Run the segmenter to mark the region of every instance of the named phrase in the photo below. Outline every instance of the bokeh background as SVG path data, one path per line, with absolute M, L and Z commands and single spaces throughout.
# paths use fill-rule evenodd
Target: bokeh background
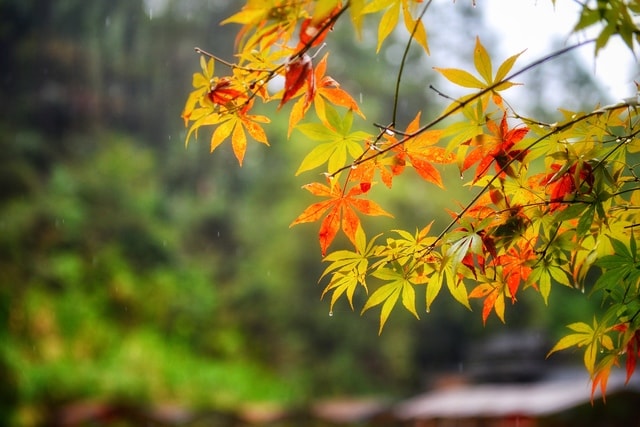
M 499 333 L 533 333 L 551 342 L 563 333 L 564 324 L 585 318 L 598 301 L 576 298 L 574 289 L 554 289 L 548 308 L 534 292 L 523 292 L 519 305 L 507 308 L 507 326 L 492 317 L 484 328 L 478 309 L 470 313 L 444 294 L 419 322 L 401 310 L 394 312 L 380 337 L 375 310 L 362 316 L 341 302 L 330 317 L 328 301 L 319 301 L 324 284 L 316 282 L 323 269 L 316 236 L 317 224 L 288 228 L 291 222 L 314 198 L 300 189 L 309 177 L 292 175 L 311 143 L 298 134 L 286 138 L 287 111 L 264 110 L 274 120 L 268 130 L 272 147 L 251 144 L 242 169 L 226 145 L 209 155 L 206 135 L 184 147 L 185 130 L 180 114 L 200 60 L 193 50 L 197 45 L 231 62 L 235 26 L 218 24 L 240 7 L 241 2 L 218 0 L 0 0 L 0 415 L 6 425 L 54 424 L 83 402 L 129 409 L 163 405 L 201 411 L 231 411 L 260 401 L 295 407 L 320 398 L 340 396 L 408 396 L 426 388 L 444 373 L 465 373 L 475 344 Z M 433 6 L 426 23 L 434 56 L 425 58 L 418 49 L 411 53 L 401 92 L 399 122 L 405 124 L 422 108 L 430 118 L 442 108 L 444 100 L 428 88 L 429 84 L 448 91 L 430 67 L 468 65 L 477 33 L 489 49 L 498 49 L 501 36 L 485 24 L 484 9 L 462 2 L 442 2 Z M 329 35 L 329 74 L 360 101 L 367 120 L 357 126 L 373 132 L 372 122 L 386 122 L 392 105 L 395 76 L 406 35 L 398 32 L 375 57 L 375 26 L 366 30 L 358 42 L 346 22 Z M 521 112 L 552 120 L 558 105 L 576 109 L 611 100 L 580 57 L 568 55 L 523 76 L 524 87 L 516 89 Z M 442 207 L 469 198 L 456 169 L 442 169 L 450 188 L 445 192 L 411 177 L 378 194 L 380 203 L 396 217 L 369 223 L 370 235 L 387 228 L 420 228 L 434 219 L 437 227 L 449 220 Z M 446 31 L 432 30 L 428 23 L 449 22 Z

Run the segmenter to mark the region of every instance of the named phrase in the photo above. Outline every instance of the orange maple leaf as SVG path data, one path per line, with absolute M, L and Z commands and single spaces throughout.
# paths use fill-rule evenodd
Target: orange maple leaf
M 256 115 L 250 115 L 240 111 L 235 114 L 229 116 L 229 118 L 221 122 L 212 134 L 210 145 L 210 151 L 212 152 L 227 138 L 231 135 L 231 140 L 233 151 L 238 161 L 240 166 L 242 166 L 247 144 L 247 137 L 245 131 L 255 140 L 266 145 L 269 145 L 266 133 L 259 123 L 268 123 L 271 121 L 266 116 Z
M 356 242 L 355 234 L 361 223 L 356 211 L 366 215 L 377 216 L 381 215 L 393 217 L 376 203 L 371 200 L 356 198 L 366 192 L 360 185 L 354 186 L 347 192 L 343 191 L 340 185 L 336 184 L 331 187 L 320 183 L 314 182 L 302 187 L 317 196 L 330 198 L 327 200 L 313 204 L 308 207 L 291 223 L 290 227 L 298 224 L 317 221 L 326 214 L 321 224 L 319 235 L 319 239 L 322 255 L 326 255 L 326 250 L 335 238 L 340 228 L 355 246 Z
M 335 105 L 347 108 L 364 118 L 364 114 L 361 111 L 357 103 L 347 92 L 340 88 L 339 83 L 329 76 L 326 76 L 328 54 L 326 54 L 318 63 L 314 71 L 314 75 L 315 91 L 307 93 L 307 97 L 299 100 L 295 103 L 290 114 L 289 127 L 289 135 L 295 126 L 306 114 L 310 107 L 312 100 L 317 114 L 323 123 L 328 123 L 325 111 L 325 100 Z
M 296 24 L 302 13 L 302 2 L 283 2 L 279 0 L 248 0 L 241 10 L 221 22 L 221 24 L 234 23 L 243 25 L 236 35 L 235 46 L 244 45 L 242 49 L 247 50 L 259 45 L 264 48 L 272 45 L 279 41 L 284 45 L 289 40 L 295 30 Z M 253 32 L 253 36 L 248 36 Z
M 511 168 L 511 163 L 515 160 L 521 160 L 526 154 L 526 152 L 514 148 L 515 144 L 522 140 L 527 134 L 529 129 L 525 127 L 508 128 L 506 111 L 499 125 L 493 121 L 488 121 L 487 126 L 492 136 L 481 138 L 475 138 L 467 143 L 479 144 L 466 158 L 463 164 L 461 173 L 468 169 L 477 162 L 479 162 L 476 171 L 473 182 L 475 182 L 487 172 L 491 164 L 495 161 L 495 166 L 496 172 L 502 176 L 507 175 L 511 177 L 516 177 L 517 173 Z
M 405 165 L 407 159 L 419 175 L 425 180 L 443 188 L 443 184 L 440 173 L 433 165 L 433 163 L 444 164 L 455 162 L 455 154 L 446 152 L 446 149 L 434 145 L 441 139 L 443 132 L 439 130 L 432 130 L 423 132 L 414 137 L 408 138 L 404 143 L 397 146 L 394 150 L 396 153 L 393 171 L 394 175 L 401 173 Z M 421 113 L 419 111 L 415 118 L 409 124 L 406 129 L 405 134 L 410 135 L 418 131 Z
M 504 292 L 503 285 L 496 283 L 481 283 L 474 288 L 469 294 L 469 298 L 484 298 L 482 314 L 483 324 L 486 325 L 486 321 L 492 310 L 495 310 L 496 314 L 504 324 Z
M 340 12 L 342 6 L 339 2 L 333 10 L 327 15 L 319 18 L 317 17 L 310 17 L 305 19 L 301 24 L 299 39 L 299 43 L 297 49 L 301 49 L 307 47 L 312 47 L 320 45 L 324 41 L 329 31 L 333 30 L 333 24 L 331 22 L 336 14 Z
M 370 188 L 373 182 L 376 171 L 379 171 L 381 180 L 388 188 L 392 188 L 392 183 L 396 164 L 396 158 L 382 154 L 379 155 L 371 159 L 361 163 L 356 168 L 351 170 L 351 180 L 360 182 L 361 187 L 366 188 Z
M 613 363 L 606 363 L 593 375 L 592 380 L 591 399 L 591 403 L 593 404 L 596 391 L 599 386 L 602 396 L 603 402 L 606 402 L 606 391 Z
M 531 260 L 535 260 L 537 256 L 533 248 L 525 241 L 522 248 L 511 247 L 506 254 L 498 256 L 495 261 L 496 265 L 502 266 L 502 276 L 508 287 L 512 302 L 515 302 L 518 289 L 519 290 L 520 284 L 526 282 L 533 269 L 527 263 Z

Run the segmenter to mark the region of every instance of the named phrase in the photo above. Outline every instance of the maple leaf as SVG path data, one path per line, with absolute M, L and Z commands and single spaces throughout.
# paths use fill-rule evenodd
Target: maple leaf
M 239 114 L 244 115 L 246 121 L 252 121 L 245 114 L 252 105 L 247 95 L 243 91 L 236 80 L 231 77 L 218 78 L 214 76 L 214 63 L 213 59 L 206 60 L 204 56 L 200 56 L 200 63 L 202 72 L 193 74 L 192 83 L 194 89 L 190 94 L 186 102 L 182 115 L 186 126 L 193 122 L 188 131 L 185 140 L 185 145 L 187 145 L 192 134 L 197 134 L 198 129 L 204 126 L 219 125 Z M 217 131 L 219 136 L 226 132 L 225 138 L 234 128 L 228 124 L 223 126 L 221 130 Z M 211 152 L 221 141 L 218 136 L 211 139 Z M 251 134 L 260 135 L 256 139 L 266 142 L 264 133 L 257 130 Z M 235 137 L 237 142 L 234 146 L 239 148 L 241 144 L 240 138 L 244 135 L 236 132 Z M 268 122 L 267 117 L 255 117 L 256 121 Z M 256 127 L 248 123 L 252 130 Z M 237 155 L 241 150 L 236 150 Z
M 433 165 L 433 163 L 446 164 L 455 162 L 455 155 L 446 151 L 445 148 L 434 146 L 441 138 L 444 132 L 437 130 L 430 130 L 420 133 L 414 137 L 407 138 L 405 142 L 396 147 L 395 152 L 397 152 L 395 161 L 398 168 L 404 167 L 407 158 L 419 175 L 425 180 L 443 188 L 443 185 L 440 173 Z M 408 124 L 405 134 L 411 135 L 417 132 L 420 127 L 419 123 L 421 114 L 419 111 L 416 117 Z M 401 169 L 397 169 L 394 174 L 400 173 Z
M 598 350 L 600 346 L 607 349 L 613 348 L 613 343 L 610 337 L 606 333 L 607 331 L 604 325 L 598 323 L 594 317 L 593 323 L 593 327 L 583 322 L 576 322 L 566 326 L 574 332 L 561 338 L 549 352 L 547 357 L 553 353 L 573 346 L 580 347 L 585 347 L 584 362 L 585 366 L 591 375 L 594 376 L 596 372 L 596 361 Z
M 483 322 L 486 326 L 486 321 L 492 310 L 494 310 L 499 319 L 504 323 L 505 295 L 504 284 L 497 282 L 491 283 L 482 283 L 478 285 L 470 292 L 469 297 L 472 298 L 484 298 L 482 316 Z
M 306 91 L 305 104 L 309 104 L 315 95 L 316 84 L 315 83 L 315 75 L 313 72 L 312 60 L 310 56 L 305 53 L 292 59 L 285 67 L 285 84 L 281 102 L 278 107 L 279 110 L 283 105 L 300 92 L 306 82 Z
M 487 126 L 492 135 L 485 135 L 481 138 L 474 138 L 467 143 L 478 145 L 465 159 L 461 169 L 461 173 L 468 169 L 477 162 L 479 162 L 475 174 L 473 182 L 475 182 L 486 173 L 492 163 L 495 161 L 495 170 L 501 177 L 508 176 L 516 179 L 518 175 L 513 169 L 512 164 L 515 160 L 522 161 L 527 152 L 513 147 L 524 138 L 528 132 L 528 128 L 524 127 L 508 129 L 507 117 L 505 112 L 499 125 L 492 121 L 487 121 Z
M 349 160 L 359 158 L 363 152 L 362 142 L 371 137 L 368 133 L 360 131 L 351 132 L 353 120 L 353 114 L 350 109 L 342 119 L 337 111 L 331 107 L 327 106 L 327 117 L 328 125 L 317 123 L 307 123 L 297 126 L 298 130 L 307 137 L 313 140 L 323 142 L 315 147 L 306 155 L 298 169 L 295 175 L 316 168 L 327 162 L 328 172 L 333 173 L 346 165 Z M 334 175 L 335 179 L 339 175 Z
M 227 138 L 231 135 L 232 149 L 241 167 L 246 150 L 247 138 L 245 131 L 255 140 L 266 145 L 269 145 L 267 137 L 259 123 L 270 123 L 269 118 L 259 115 L 250 115 L 239 112 L 230 116 L 225 120 L 221 121 L 217 128 L 213 131 L 210 144 L 210 151 L 212 152 Z
M 557 210 L 563 206 L 562 202 L 579 193 L 584 194 L 592 190 L 595 178 L 590 164 L 583 161 L 579 161 L 573 164 L 569 164 L 561 165 L 556 163 L 549 166 L 552 172 L 544 176 L 539 184 L 546 186 L 547 193 L 550 195 L 550 203 L 549 207 L 551 212 Z M 582 192 L 578 190 L 583 188 L 583 184 L 586 184 L 588 188 Z
M 416 4 L 422 2 L 422 0 L 377 0 L 369 3 L 361 10 L 361 14 L 366 14 L 378 12 L 383 10 L 385 11 L 382 16 L 378 28 L 378 38 L 377 51 L 378 53 L 384 41 L 396 27 L 399 21 L 400 11 L 402 9 L 404 22 L 407 30 L 412 36 L 423 48 L 428 55 L 429 50 L 426 31 L 421 20 L 414 19 L 411 13 L 411 7 L 410 3 Z
M 325 0 L 324 2 L 318 2 L 313 17 L 306 18 L 301 24 L 299 39 L 299 43 L 297 49 L 312 47 L 320 45 L 324 40 L 333 27 L 332 21 L 334 20 L 335 15 L 341 11 L 342 7 L 340 0 L 335 0 L 329 1 Z
M 362 186 L 371 186 L 374 180 L 376 171 L 379 171 L 382 182 L 389 188 L 391 188 L 394 174 L 394 170 L 396 163 L 396 157 L 384 154 L 379 154 L 373 158 L 361 163 L 354 169 L 350 171 L 352 180 L 361 182 Z M 374 149 L 379 151 L 379 148 Z
M 535 251 L 527 241 L 519 241 L 523 248 L 512 247 L 504 254 L 497 257 L 494 264 L 502 267 L 502 276 L 508 287 L 512 302 L 515 302 L 516 296 L 521 283 L 526 282 L 533 269 L 527 264 L 537 258 Z
M 491 59 L 486 49 L 477 36 L 474 50 L 474 64 L 481 78 L 479 78 L 464 70 L 451 68 L 444 68 L 434 67 L 434 70 L 438 71 L 446 78 L 453 83 L 463 87 L 483 90 L 489 88 L 492 89 L 480 97 L 480 102 L 485 109 L 488 102 L 491 98 L 500 108 L 504 109 L 502 99 L 499 92 L 518 84 L 504 80 L 518 58 L 524 51 L 507 58 L 499 67 L 495 75 L 492 74 L 492 64 Z M 456 100 L 448 109 L 449 110 L 457 105 L 460 100 Z
M 221 22 L 221 24 L 235 23 L 243 25 L 238 32 L 236 39 L 236 45 L 240 45 L 247 36 L 250 31 L 254 31 L 260 37 L 247 40 L 243 50 L 251 49 L 260 42 L 262 47 L 268 46 L 280 41 L 284 44 L 290 39 L 296 27 L 297 22 L 304 12 L 304 2 L 294 1 L 270 0 L 248 0 L 241 10 Z
M 457 272 L 460 265 L 463 265 L 473 270 L 475 264 L 472 259 L 472 256 L 476 256 L 481 268 L 484 264 L 484 258 L 486 254 L 492 252 L 492 247 L 487 245 L 486 232 L 484 231 L 492 222 L 494 218 L 489 217 L 484 219 L 477 224 L 470 223 L 465 219 L 460 219 L 461 227 L 455 231 L 449 233 L 447 241 L 450 245 L 446 251 L 446 259 L 448 260 L 453 272 Z
M 607 402 L 606 401 L 606 391 L 610 374 L 612 368 L 615 363 L 615 357 L 612 355 L 607 355 L 602 361 L 599 367 L 592 376 L 591 404 L 593 404 L 595 394 L 599 386 L 601 391 L 603 401 Z
M 320 280 L 328 274 L 332 274 L 331 280 L 322 293 L 322 299 L 328 292 L 333 291 L 330 306 L 332 312 L 335 303 L 342 294 L 346 294 L 349 303 L 352 310 L 354 309 L 353 300 L 354 293 L 358 286 L 362 286 L 368 292 L 366 281 L 366 276 L 369 263 L 369 257 L 373 256 L 375 249 L 375 241 L 379 235 L 375 237 L 367 244 L 366 236 L 362 227 L 358 227 L 355 234 L 355 251 L 343 250 L 332 252 L 323 259 L 324 262 L 332 262 L 322 274 Z
M 201 108 L 197 108 L 198 104 L 202 104 L 203 99 L 210 89 L 210 83 L 214 76 L 214 62 L 211 58 L 208 62 L 203 55 L 200 58 L 200 64 L 202 72 L 193 74 L 192 81 L 192 85 L 194 89 L 189 95 L 186 102 L 181 116 L 184 120 L 185 126 L 188 126 L 189 121 L 193 121 L 197 120 L 203 116 L 213 113 L 213 109 L 212 106 L 204 106 Z
M 382 303 L 380 318 L 379 333 L 380 335 L 390 314 L 398 299 L 401 297 L 402 303 L 405 308 L 417 318 L 419 318 L 415 306 L 415 291 L 414 286 L 409 279 L 405 277 L 404 273 L 390 268 L 381 268 L 373 271 L 372 276 L 388 282 L 381 286 L 373 292 L 365 304 L 361 313 L 363 313 L 369 309 Z
M 347 192 L 343 191 L 339 183 L 335 183 L 331 187 L 315 182 L 302 187 L 316 196 L 329 198 L 327 200 L 313 204 L 305 209 L 290 225 L 290 227 L 301 223 L 314 222 L 325 216 L 321 224 L 319 235 L 319 239 L 322 255 L 326 254 L 327 249 L 336 236 L 340 228 L 355 246 L 356 244 L 356 232 L 360 226 L 360 220 L 356 211 L 366 215 L 375 216 L 393 216 L 384 210 L 376 203 L 370 200 L 357 198 L 364 193 L 359 186 L 354 186 Z
M 640 354 L 640 329 L 633 330 L 629 327 L 631 322 L 625 322 L 614 326 L 612 330 L 619 332 L 621 337 L 620 340 L 624 349 L 624 353 L 626 356 L 626 377 L 625 384 L 628 384 L 635 370 L 637 363 L 637 359 Z
M 518 58 L 524 51 L 509 57 L 499 66 L 495 76 L 493 75 L 491 58 L 486 49 L 482 44 L 478 36 L 476 39 L 474 50 L 474 65 L 482 80 L 463 70 L 447 68 L 434 68 L 443 74 L 450 81 L 464 87 L 482 89 L 497 85 L 493 90 L 494 92 L 505 90 L 517 84 L 510 82 L 504 80 Z
M 238 66 L 234 70 L 234 74 L 239 74 L 236 79 L 246 85 L 247 89 L 264 101 L 270 101 L 270 96 L 268 89 L 268 82 L 273 76 L 273 70 L 277 69 L 291 54 L 290 49 L 275 49 L 265 48 L 260 50 L 254 49 L 247 51 L 242 51 L 237 54 L 238 60 Z
M 232 110 L 244 104 L 248 101 L 248 97 L 243 88 L 242 90 L 233 87 L 233 81 L 231 77 L 222 77 L 220 78 L 213 78 L 210 89 L 207 93 L 208 100 L 219 106 L 224 107 L 228 110 Z
M 365 117 L 355 100 L 345 91 L 341 89 L 339 83 L 332 78 L 325 75 L 327 67 L 328 54 L 326 54 L 318 63 L 314 71 L 314 79 L 316 86 L 315 92 L 307 94 L 307 98 L 300 98 L 294 105 L 290 115 L 288 133 L 291 134 L 292 130 L 305 115 L 310 107 L 311 102 L 307 99 L 311 95 L 316 113 L 323 123 L 328 124 L 325 102 L 327 101 L 334 105 L 345 107 L 363 117 Z

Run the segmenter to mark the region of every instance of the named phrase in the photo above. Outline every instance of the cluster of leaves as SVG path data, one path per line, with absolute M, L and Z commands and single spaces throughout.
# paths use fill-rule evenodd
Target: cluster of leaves
M 473 54 L 474 72 L 450 68 L 434 68 L 450 82 L 470 91 L 423 125 L 420 111 L 404 129 L 396 127 L 395 107 L 389 124 L 372 133 L 351 130 L 355 117 L 365 118 L 356 101 L 326 74 L 328 53 L 316 63 L 314 52 L 325 39 L 333 24 L 348 11 L 357 34 L 361 30 L 365 15 L 379 16 L 377 50 L 398 25 L 401 11 L 410 42 L 415 41 L 429 54 L 427 34 L 421 19 L 431 3 L 420 0 L 322 0 L 290 0 L 250 1 L 237 13 L 224 22 L 242 24 L 237 41 L 237 63 L 229 63 L 201 50 L 202 72 L 194 75 L 192 92 L 182 113 L 190 135 L 202 127 L 212 125 L 211 151 L 229 137 L 240 164 L 245 152 L 247 131 L 257 142 L 268 143 L 261 124 L 269 122 L 266 117 L 250 114 L 255 100 L 280 102 L 278 108 L 291 101 L 289 133 L 296 130 L 316 144 L 302 161 L 296 174 L 321 169 L 322 180 L 305 185 L 304 189 L 323 199 L 304 210 L 291 225 L 320 221 L 319 244 L 327 266 L 321 277 L 329 280 L 323 295 L 331 294 L 331 308 L 343 296 L 354 309 L 354 295 L 359 289 L 367 295 L 362 312 L 380 306 L 380 333 L 398 301 L 417 318 L 417 294 L 423 293 L 426 312 L 444 287 L 464 306 L 471 309 L 470 299 L 481 300 L 483 322 L 493 313 L 504 322 L 506 302 L 515 303 L 522 289 L 532 288 L 547 302 L 553 284 L 604 294 L 606 313 L 592 324 L 579 322 L 568 326 L 572 331 L 551 350 L 584 346 L 586 367 L 592 375 L 594 391 L 599 385 L 604 392 L 610 369 L 625 357 L 628 378 L 633 374 L 640 345 L 640 262 L 635 241 L 640 199 L 637 153 L 640 149 L 640 118 L 637 98 L 585 112 L 561 110 L 563 119 L 551 124 L 520 116 L 503 97 L 519 75 L 576 47 L 569 47 L 512 73 L 519 54 L 512 55 L 495 68 L 491 56 L 478 37 Z M 391 215 L 370 198 L 370 189 L 380 181 L 390 189 L 394 179 L 411 167 L 428 183 L 444 189 L 438 165 L 456 163 L 461 175 L 473 170 L 469 186 L 473 195 L 471 201 L 461 204 L 448 226 L 434 234 L 430 223 L 418 231 L 392 230 L 388 236 L 366 237 L 360 215 Z M 602 24 L 604 28 L 595 41 L 596 53 L 617 33 L 632 50 L 640 39 L 640 29 L 630 16 L 640 12 L 637 3 L 618 1 L 585 3 L 575 31 Z M 328 252 L 340 230 L 353 247 Z M 267 84 L 277 76 L 284 78 L 284 87 L 272 94 Z M 220 77 L 213 74 L 216 61 L 228 68 L 230 74 Z M 313 103 L 316 119 L 307 115 Z M 600 275 L 594 285 L 591 280 L 594 272 Z

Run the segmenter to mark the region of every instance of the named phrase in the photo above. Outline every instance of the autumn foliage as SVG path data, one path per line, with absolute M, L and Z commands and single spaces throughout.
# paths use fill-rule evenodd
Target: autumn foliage
M 193 76 L 193 88 L 183 111 L 188 141 L 204 127 L 211 128 L 210 151 L 229 140 L 241 166 L 250 140 L 268 145 L 267 131 L 268 117 L 253 113 L 255 103 L 276 103 L 278 109 L 289 114 L 289 133 L 308 141 L 310 148 L 295 174 L 307 173 L 311 181 L 302 188 L 318 198 L 290 223 L 319 223 L 318 239 L 323 260 L 327 265 L 321 278 L 327 282 L 322 296 L 330 296 L 330 309 L 342 297 L 354 308 L 355 292 L 367 295 L 362 311 L 380 307 L 380 332 L 399 303 L 417 318 L 421 310 L 429 310 L 443 288 L 468 309 L 472 298 L 481 300 L 483 322 L 493 313 L 505 322 L 505 305 L 517 303 L 519 293 L 528 288 L 538 292 L 546 304 L 553 286 L 565 286 L 599 294 L 604 300 L 605 313 L 586 322 L 577 321 L 550 352 L 573 347 L 584 349 L 584 362 L 593 379 L 593 387 L 605 391 L 608 375 L 614 365 L 625 365 L 628 378 L 634 373 L 640 348 L 640 256 L 636 243 L 640 214 L 639 172 L 640 124 L 637 96 L 613 105 L 595 106 L 588 112 L 561 110 L 562 116 L 553 124 L 522 116 L 510 107 L 505 94 L 519 75 L 576 47 L 572 46 L 515 70 L 518 52 L 498 63 L 477 37 L 473 55 L 474 71 L 435 66 L 434 71 L 468 92 L 437 114 L 415 111 L 414 119 L 404 126 L 397 124 L 394 107 L 385 126 L 368 124 L 372 132 L 353 130 L 354 120 L 366 120 L 360 105 L 330 74 L 331 29 L 338 20 L 350 20 L 357 36 L 361 32 L 365 16 L 374 16 L 378 25 L 377 51 L 397 26 L 404 26 L 412 41 L 429 54 L 427 31 L 421 18 L 429 9 L 429 0 L 266 0 L 249 0 L 224 24 L 239 24 L 235 63 L 227 62 L 199 48 L 201 70 Z M 361 222 L 362 216 L 392 216 L 371 197 L 370 188 L 381 184 L 391 189 L 393 181 L 411 169 L 435 190 L 446 187 L 439 170 L 442 164 L 457 165 L 471 192 L 471 200 L 452 213 L 450 225 L 435 231 L 430 223 L 415 231 L 395 229 L 384 235 L 368 236 Z M 596 54 L 613 36 L 620 36 L 632 51 L 640 40 L 640 29 L 631 16 L 640 13 L 638 2 L 615 0 L 607 2 L 586 2 L 573 32 L 599 27 L 600 33 L 591 43 Z M 333 245 L 338 234 L 343 233 L 352 246 L 339 249 Z M 275 77 L 283 78 L 285 87 L 274 93 L 268 85 Z

